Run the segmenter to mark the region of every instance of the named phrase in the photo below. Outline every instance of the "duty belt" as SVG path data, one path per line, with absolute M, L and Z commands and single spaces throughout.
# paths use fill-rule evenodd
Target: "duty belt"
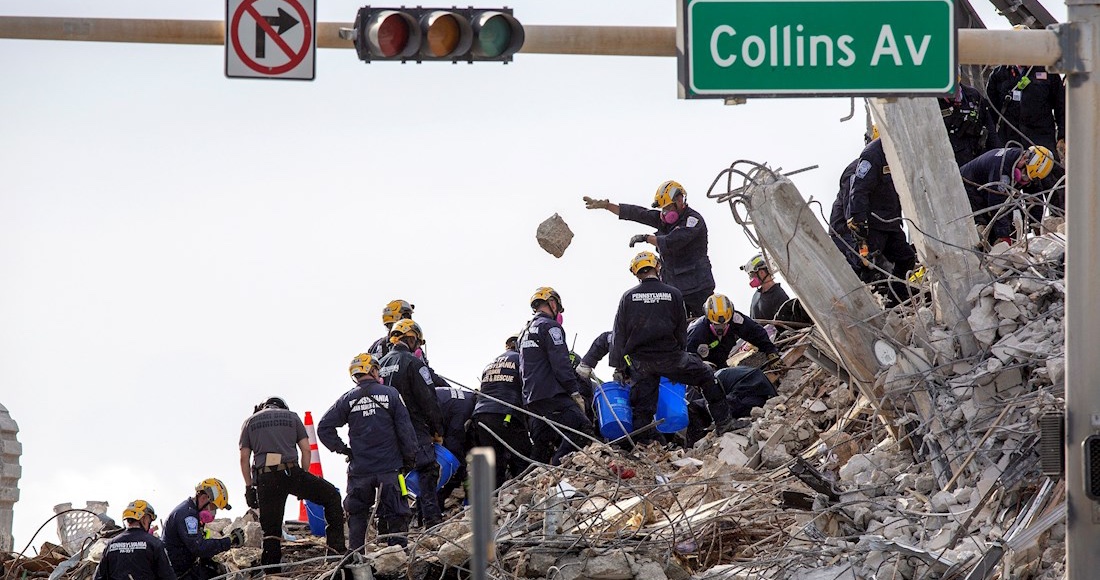
M 288 462 L 275 465 L 262 467 L 258 469 L 258 473 L 268 473 L 278 471 L 289 470 L 289 469 L 298 467 L 297 462 Z

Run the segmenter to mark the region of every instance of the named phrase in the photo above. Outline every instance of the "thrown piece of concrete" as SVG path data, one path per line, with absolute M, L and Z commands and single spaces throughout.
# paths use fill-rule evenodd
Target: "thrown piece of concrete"
M 562 256 L 570 244 L 574 234 L 564 220 L 556 213 L 541 223 L 538 227 L 536 233 L 536 239 L 541 247 L 546 251 L 558 258 Z

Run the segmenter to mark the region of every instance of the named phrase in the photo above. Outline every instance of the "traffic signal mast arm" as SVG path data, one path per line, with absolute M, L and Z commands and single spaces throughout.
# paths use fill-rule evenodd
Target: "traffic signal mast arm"
M 7 17 L 0 17 L 0 38 L 18 39 L 211 45 L 222 45 L 225 41 L 225 22 L 218 20 L 99 19 L 52 17 Z M 674 57 L 676 53 L 676 27 L 572 26 L 523 25 L 524 40 L 519 52 L 533 54 L 652 56 Z M 1057 34 L 1050 30 L 1002 31 L 961 28 L 958 32 L 959 63 L 964 64 L 1008 64 L 1052 66 L 1062 57 Z M 352 29 L 352 23 L 322 23 L 317 24 L 317 47 L 322 48 L 354 49 L 353 41 L 340 37 L 340 29 Z

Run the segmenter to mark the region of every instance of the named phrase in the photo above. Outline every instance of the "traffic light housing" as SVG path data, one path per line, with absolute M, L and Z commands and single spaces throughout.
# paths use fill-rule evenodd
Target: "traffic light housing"
M 359 9 L 350 36 L 354 43 L 359 58 L 366 62 L 378 60 L 391 61 L 431 61 L 468 62 L 483 61 L 510 62 L 513 56 L 524 44 L 523 26 L 513 17 L 511 9 L 451 8 L 398 8 L 365 6 Z

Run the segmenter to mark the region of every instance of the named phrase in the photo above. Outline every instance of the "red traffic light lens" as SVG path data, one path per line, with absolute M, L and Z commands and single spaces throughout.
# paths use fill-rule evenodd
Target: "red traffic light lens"
M 377 45 L 382 56 L 387 58 L 400 55 L 405 49 L 408 44 L 410 35 L 410 26 L 406 19 L 398 14 L 392 14 L 385 17 L 379 22 L 377 32 Z

